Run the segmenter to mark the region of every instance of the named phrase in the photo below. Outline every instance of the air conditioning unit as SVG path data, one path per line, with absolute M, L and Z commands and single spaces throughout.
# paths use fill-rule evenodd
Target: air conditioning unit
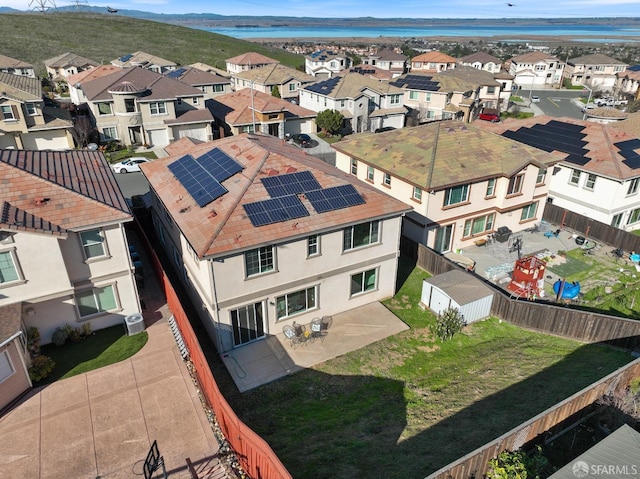
M 125 324 L 128 336 L 130 336 L 141 332 L 145 330 L 144 319 L 141 313 L 134 313 L 136 314 L 129 315 L 125 317 Z

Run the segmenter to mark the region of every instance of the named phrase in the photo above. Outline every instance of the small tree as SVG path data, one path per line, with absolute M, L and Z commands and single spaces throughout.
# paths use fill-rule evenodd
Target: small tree
M 330 134 L 332 135 L 336 133 L 341 129 L 344 122 L 344 117 L 341 113 L 336 110 L 325 110 L 317 114 L 316 121 L 316 125 L 326 134 Z
M 440 313 L 436 321 L 436 335 L 443 341 L 451 339 L 455 333 L 460 332 L 465 324 L 465 322 L 462 315 L 457 308 L 449 308 Z
M 73 129 L 72 127 L 70 131 L 76 143 L 77 147 L 82 148 L 86 146 L 90 140 L 91 137 L 96 130 L 91 121 L 89 117 L 84 115 L 80 115 L 75 118 Z
M 281 93 L 280 95 L 279 87 L 276 85 L 274 85 L 271 90 L 271 94 L 272 96 L 277 98 L 281 98 Z

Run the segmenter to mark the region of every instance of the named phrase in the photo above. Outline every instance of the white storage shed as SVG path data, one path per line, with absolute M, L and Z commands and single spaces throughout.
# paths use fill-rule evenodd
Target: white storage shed
M 459 270 L 453 270 L 424 280 L 421 298 L 421 304 L 438 314 L 449 308 L 458 308 L 467 324 L 489 317 L 494 293 L 491 288 L 470 274 Z

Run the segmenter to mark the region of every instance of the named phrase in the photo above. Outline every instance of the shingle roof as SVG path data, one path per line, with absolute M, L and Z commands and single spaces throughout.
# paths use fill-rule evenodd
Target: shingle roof
M 115 72 L 120 72 L 123 70 L 121 68 L 113 65 L 101 65 L 94 68 L 82 71 L 76 74 L 69 76 L 67 80 L 69 84 L 75 86 L 75 85 L 90 81 L 106 76 Z
M 88 66 L 98 66 L 99 64 L 94 61 L 70 52 L 67 52 L 62 54 L 44 61 L 45 66 L 52 68 L 63 68 L 69 66 L 83 67 Z
M 186 71 L 177 78 L 181 81 L 192 86 L 196 86 L 220 84 L 229 84 L 231 83 L 230 79 L 219 75 L 215 73 L 206 71 L 193 67 L 186 67 Z
M 0 68 L 29 68 L 34 69 L 33 65 L 20 60 L 15 59 L 4 55 L 0 54 Z
M 179 158 L 175 156 L 147 163 L 140 167 L 180 230 L 199 257 L 212 256 L 221 256 L 264 245 L 305 237 L 310 234 L 327 231 L 373 219 L 396 216 L 411 210 L 407 205 L 390 197 L 370 186 L 275 137 L 259 134 L 244 134 L 194 146 L 189 153 L 196 158 L 217 147 L 241 165 L 244 169 L 221 183 L 229 191 L 207 205 L 201 208 L 167 167 Z M 352 183 L 365 200 L 364 204 L 318 214 L 303 196 L 301 200 L 310 216 L 257 227 L 252 225 L 242 205 L 271 198 L 260 180 L 268 176 L 303 171 L 310 171 L 323 189 Z
M 391 49 L 384 49 L 374 54 L 369 55 L 370 58 L 377 58 L 383 61 L 407 61 L 408 57 L 406 55 L 397 52 Z
M 172 66 L 176 66 L 176 63 L 153 55 L 142 51 L 136 51 L 136 52 L 122 56 L 111 61 L 112 64 L 123 68 L 135 66 L 142 66 L 151 64 L 163 67 Z
M 550 54 L 538 51 L 533 51 L 512 58 L 511 61 L 517 63 L 534 63 L 547 60 L 559 61 L 558 58 Z
M 0 72 L 0 98 L 3 97 L 23 102 L 42 101 L 42 87 L 40 79 Z
M 624 120 L 620 121 L 615 124 L 615 128 L 618 130 L 623 131 L 637 138 L 640 138 L 640 112 L 636 112 L 628 115 L 628 117 Z
M 479 62 L 483 64 L 492 63 L 500 65 L 502 62 L 501 60 L 488 53 L 481 51 L 479 51 L 463 57 L 457 60 L 460 63 L 472 63 Z
M 559 160 L 553 155 L 461 122 L 450 120 L 376 134 L 357 134 L 332 145 L 334 149 L 380 169 L 426 190 L 438 190 L 454 185 L 497 176 L 509 176 L 531 163 L 540 166 L 551 165 Z
M 380 80 L 389 80 L 393 79 L 393 71 L 379 68 L 375 66 L 367 64 L 359 64 L 343 70 L 338 74 L 343 76 L 348 73 L 357 73 L 368 77 L 373 79 Z
M 76 150 L 62 151 L 0 150 L 0 176 L 3 180 L 2 187 L 2 228 L 50 234 L 65 235 L 67 230 L 81 229 L 94 225 L 127 221 L 131 219 L 125 200 L 102 153 Z
M 445 273 L 441 274 L 425 279 L 424 281 L 438 288 L 444 292 L 459 305 L 465 305 L 473 302 L 493 295 L 493 291 L 480 280 L 471 275 L 459 270 L 452 270 Z
M 580 133 L 585 135 L 582 141 L 586 142 L 583 148 L 587 151 L 584 156 L 589 160 L 583 165 L 579 165 L 569 162 L 562 162 L 575 168 L 603 176 L 620 180 L 624 180 L 640 176 L 640 168 L 631 168 L 624 163 L 625 159 L 620 153 L 620 149 L 614 144 L 636 139 L 639 137 L 624 130 L 631 124 L 624 121 L 607 124 L 593 122 L 564 117 L 559 119 L 547 116 L 538 116 L 522 120 L 508 119 L 498 123 L 484 122 L 478 119 L 474 124 L 481 128 L 501 135 L 507 130 L 516 131 L 522 128 L 527 129 L 539 124 L 546 124 L 552 121 L 560 122 L 584 127 Z M 564 161 L 569 155 L 559 151 L 553 151 L 551 154 Z M 640 153 L 640 149 L 636 150 Z
M 366 89 L 370 89 L 378 93 L 383 94 L 403 93 L 402 89 L 392 85 L 388 82 L 378 80 L 356 73 L 348 73 L 341 77 L 336 77 L 320 82 L 304 89 L 309 89 L 313 88 L 313 93 L 320 93 L 323 84 L 330 85 L 332 87 L 322 94 L 330 98 L 357 98 Z
M 227 63 L 239 65 L 261 65 L 266 64 L 279 63 L 279 61 L 268 57 L 264 55 L 254 52 L 248 52 L 225 60 Z
M 278 64 L 270 64 L 264 66 L 241 72 L 234 75 L 235 77 L 247 80 L 250 80 L 262 85 L 279 85 L 289 81 L 295 79 L 303 83 L 308 83 L 315 82 L 316 78 L 305 73 L 284 65 Z
M 437 63 L 455 63 L 456 59 L 448 55 L 438 51 L 433 50 L 416 56 L 411 59 L 411 62 L 421 62 L 426 63 L 430 62 Z
M 285 111 L 289 117 L 308 118 L 314 118 L 317 113 L 285 100 L 277 98 L 265 93 L 246 88 L 238 91 L 218 96 L 207 102 L 207 104 L 214 117 L 218 118 L 230 125 L 241 125 L 253 123 L 254 111 L 261 113 L 272 113 Z
M 572 58 L 567 61 L 568 64 L 573 65 L 610 65 L 626 65 L 626 63 L 600 53 L 596 53 L 583 56 Z
M 494 79 L 494 75 L 489 72 L 464 65 L 459 65 L 457 68 L 444 71 L 433 75 L 432 80 L 439 82 L 439 91 L 447 91 L 445 92 L 475 90 L 480 86 L 499 86 L 500 84 Z

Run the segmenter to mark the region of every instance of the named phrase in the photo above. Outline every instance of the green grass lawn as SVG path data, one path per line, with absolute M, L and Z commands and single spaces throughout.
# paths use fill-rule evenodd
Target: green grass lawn
M 78 342 L 67 342 L 61 346 L 50 344 L 42 347 L 41 354 L 52 358 L 56 364 L 51 375 L 34 385 L 39 386 L 70 377 L 96 369 L 124 360 L 134 355 L 146 344 L 148 337 L 147 331 L 130 336 L 126 335 L 122 326 L 114 326 L 97 331 L 92 335 Z
M 410 330 L 244 394 L 229 391 L 227 397 L 242 420 L 268 441 L 295 478 L 421 478 L 502 434 L 630 361 L 632 357 L 627 353 L 596 345 L 585 345 L 574 341 L 527 331 L 494 319 L 473 324 L 444 344 L 435 340 L 430 329 L 436 318 L 417 306 L 426 272 L 417 267 L 406 275 L 407 265 L 403 264 L 398 277 L 406 279 L 397 295 L 384 304 L 409 325 Z

